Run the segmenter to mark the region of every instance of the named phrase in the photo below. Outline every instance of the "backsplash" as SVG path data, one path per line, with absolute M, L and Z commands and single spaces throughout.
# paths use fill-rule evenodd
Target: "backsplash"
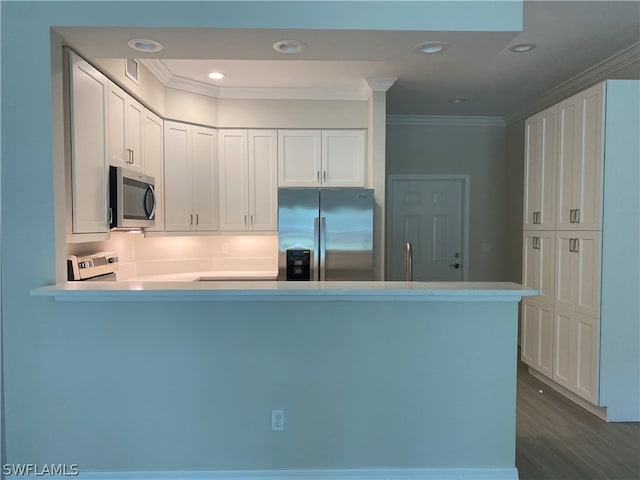
M 190 236 L 145 238 L 142 233 L 112 232 L 110 240 L 99 242 L 90 242 L 78 244 L 67 244 L 67 255 L 82 255 L 105 251 L 115 251 L 119 258 L 119 279 L 136 276 L 138 266 L 148 269 L 162 269 L 165 264 L 169 269 L 168 273 L 175 273 L 177 264 L 182 264 L 180 270 L 184 270 L 189 265 L 207 264 L 230 270 L 244 270 L 251 259 L 260 259 L 260 264 L 272 264 L 272 268 L 277 268 L 277 260 L 278 238 L 276 234 L 259 236 Z

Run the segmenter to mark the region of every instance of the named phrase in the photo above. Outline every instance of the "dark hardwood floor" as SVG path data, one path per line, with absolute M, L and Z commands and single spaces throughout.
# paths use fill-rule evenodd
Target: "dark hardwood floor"
M 640 480 L 640 423 L 607 423 L 573 403 L 529 374 L 526 366 L 519 361 L 518 372 L 518 382 L 516 436 L 516 465 L 518 469 L 520 480 Z

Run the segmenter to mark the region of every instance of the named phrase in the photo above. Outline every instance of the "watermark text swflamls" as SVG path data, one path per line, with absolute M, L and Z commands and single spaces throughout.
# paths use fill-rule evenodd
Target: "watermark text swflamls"
M 4 464 L 2 468 L 4 476 L 75 476 L 79 475 L 79 469 L 77 464 L 42 464 Z

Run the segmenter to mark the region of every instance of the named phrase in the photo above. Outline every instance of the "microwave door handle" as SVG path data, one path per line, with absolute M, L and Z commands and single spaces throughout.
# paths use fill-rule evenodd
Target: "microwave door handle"
M 152 185 L 147 185 L 147 190 L 146 190 L 143 202 L 143 207 L 148 219 L 152 220 L 155 216 L 156 206 L 156 198 L 154 189 Z M 151 211 L 147 211 L 147 198 L 149 194 L 151 194 L 152 202 L 152 206 Z

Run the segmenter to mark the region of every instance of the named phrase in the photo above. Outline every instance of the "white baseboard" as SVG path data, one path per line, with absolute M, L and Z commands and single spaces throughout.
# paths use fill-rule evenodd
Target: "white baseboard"
M 146 471 L 124 472 L 81 472 L 75 477 L 65 476 L 47 477 L 52 480 L 71 480 L 75 478 L 79 480 L 519 480 L 516 467 L 498 468 L 382 468 L 346 469 L 236 470 L 190 471 Z

